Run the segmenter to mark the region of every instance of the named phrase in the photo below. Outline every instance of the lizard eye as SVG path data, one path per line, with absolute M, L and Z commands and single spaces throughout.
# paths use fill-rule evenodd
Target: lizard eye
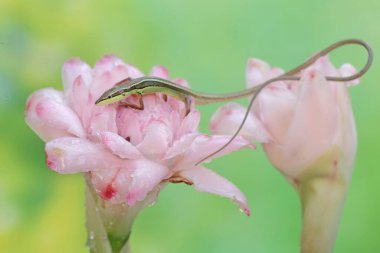
M 111 99 L 111 96 L 108 96 L 108 99 Z

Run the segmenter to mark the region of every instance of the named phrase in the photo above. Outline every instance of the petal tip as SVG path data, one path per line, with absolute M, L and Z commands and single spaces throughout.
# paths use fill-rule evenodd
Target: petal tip
M 242 210 L 246 215 L 247 216 L 249 217 L 251 214 L 251 212 L 249 208 L 247 207 L 243 208 Z

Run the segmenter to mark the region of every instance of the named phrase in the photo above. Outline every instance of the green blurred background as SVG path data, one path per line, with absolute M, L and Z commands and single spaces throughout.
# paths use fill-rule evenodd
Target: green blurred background
M 92 1 L 63 0 L 57 1 L 0 0 L 0 7 L 0 205 L 0 252 L 87 252 L 84 207 L 84 183 L 81 175 L 59 175 L 49 170 L 44 163 L 44 143 L 24 124 L 23 113 L 25 100 L 32 91 L 48 86 L 62 89 L 60 72 L 63 61 L 76 55 L 92 65 L 104 54 L 113 53 L 146 72 L 155 64 L 162 64 L 168 67 L 173 77 L 183 77 L 189 80 L 195 90 L 225 92 L 239 90 L 245 86 L 245 61 L 251 56 L 261 58 L 275 65 L 288 69 L 302 61 L 312 53 L 340 39 L 355 37 L 365 39 L 374 47 L 375 53 L 380 52 L 380 1 L 374 0 L 275 1 L 261 0 L 208 1 L 204 0 L 180 1 L 176 0 Z M 253 215 L 247 219 L 229 200 L 197 192 L 186 185 L 169 185 L 161 194 L 157 205 L 143 211 L 136 221 L 131 240 L 133 253 L 224 252 L 294 253 L 298 251 L 300 227 L 300 206 L 295 192 L 269 163 L 260 148 L 256 151 L 244 150 L 214 161 L 208 166 L 231 180 L 247 195 Z M 380 189 L 379 150 L 380 134 L 379 63 L 375 62 L 370 72 L 362 80 L 362 85 L 350 89 L 358 127 L 359 145 L 357 160 L 334 252 L 380 252 Z M 364 63 L 363 52 L 353 46 L 335 53 L 332 59 L 338 64 L 348 61 L 359 67 Z M 201 130 L 207 131 L 208 119 L 220 104 L 201 107 L 202 115 Z

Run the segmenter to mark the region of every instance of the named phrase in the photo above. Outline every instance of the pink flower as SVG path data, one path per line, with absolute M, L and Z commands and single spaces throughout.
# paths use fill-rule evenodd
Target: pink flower
M 247 122 L 242 132 L 243 136 L 252 141 L 263 142 L 264 149 L 270 161 L 287 177 L 293 180 L 299 179 L 310 166 L 332 148 L 341 147 L 345 163 L 352 164 L 356 148 L 356 131 L 347 89 L 347 85 L 357 84 L 357 81 L 346 84 L 342 83 L 326 82 L 324 75 L 335 76 L 348 76 L 356 73 L 354 67 L 348 64 L 342 65 L 338 70 L 330 63 L 327 57 L 323 57 L 312 66 L 301 73 L 302 79 L 298 82 L 277 82 L 264 89 L 258 96 Z M 227 104 L 218 110 L 211 121 L 211 128 L 214 133 L 230 133 L 238 127 L 247 109 L 237 104 Z M 284 71 L 277 68 L 272 68 L 266 63 L 257 59 L 249 59 L 247 66 L 247 79 L 248 87 L 254 86 L 271 78 L 281 75 Z M 337 163 L 342 160 L 337 153 L 329 162 L 333 167 L 328 173 L 332 174 L 336 172 Z M 350 168 L 343 172 L 350 176 Z
M 345 64 L 337 70 L 325 57 L 320 59 L 312 66 L 301 73 L 301 80 L 297 82 L 277 82 L 267 87 L 259 94 L 242 133 L 247 138 L 253 141 L 261 141 L 265 152 L 272 164 L 279 170 L 298 192 L 301 201 L 302 211 L 302 219 L 301 252 L 332 252 L 346 191 L 348 187 L 355 157 L 357 143 L 355 125 L 348 94 L 347 86 L 358 82 L 344 83 L 327 82 L 324 76 L 352 76 L 356 71 L 350 64 Z M 245 108 L 236 104 L 227 104 L 216 113 L 211 121 L 211 127 L 215 133 L 229 133 L 238 127 L 245 112 Z M 262 60 L 250 59 L 247 66 L 247 80 L 249 88 L 283 73 L 282 69 L 272 68 Z
M 113 56 L 106 56 L 96 63 L 93 69 L 79 59 L 71 59 L 63 65 L 63 74 L 64 92 L 49 88 L 37 91 L 28 98 L 25 111 L 26 122 L 46 143 L 45 149 L 47 166 L 60 174 L 86 172 L 94 187 L 100 196 L 111 203 L 126 203 L 130 206 L 145 199 L 148 194 L 156 194 L 168 182 L 176 183 L 181 182 L 194 186 L 196 190 L 215 194 L 227 197 L 237 202 L 248 216 L 249 211 L 245 197 L 235 185 L 214 172 L 204 167 L 194 165 L 200 160 L 229 140 L 230 136 L 220 135 L 209 136 L 199 133 L 197 129 L 200 118 L 200 112 L 193 107 L 186 117 L 184 102 L 158 94 L 144 96 L 145 110 L 137 110 L 123 107 L 120 103 L 107 106 L 95 106 L 94 102 L 102 93 L 119 81 L 128 77 L 135 78 L 143 76 L 143 72 Z M 253 147 L 244 138 L 239 137 L 226 149 L 215 157 L 246 147 Z M 164 67 L 156 66 L 151 71 L 149 75 L 169 79 L 168 71 Z M 187 82 L 181 79 L 174 79 L 176 83 L 187 86 Z M 129 103 L 138 102 L 135 97 L 127 98 Z

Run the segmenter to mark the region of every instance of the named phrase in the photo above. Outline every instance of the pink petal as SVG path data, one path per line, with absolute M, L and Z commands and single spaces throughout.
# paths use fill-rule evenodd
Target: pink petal
M 304 73 L 313 69 L 321 73 L 323 77 L 324 76 L 339 76 L 339 72 L 338 71 L 335 67 L 329 60 L 328 56 L 324 56 L 324 57 L 319 58 L 315 63 L 304 71 L 303 70 L 302 75 L 306 74 Z
M 213 133 L 218 134 L 234 134 L 237 129 L 239 128 L 247 110 L 247 108 L 235 103 L 228 103 L 217 110 L 214 114 L 211 119 L 210 124 L 210 128 Z M 262 124 L 253 114 L 254 113 L 249 113 L 248 117 L 244 125 L 239 134 L 248 140 L 252 142 L 256 141 L 261 142 L 267 142 L 271 140 L 271 137 Z
M 114 200 L 115 203 L 125 203 L 128 193 L 128 191 L 133 179 L 132 177 L 132 173 L 134 169 L 134 167 L 130 165 L 130 163 L 134 163 L 136 161 L 127 161 L 125 166 L 121 168 L 120 168 L 117 173 L 113 179 L 111 186 L 115 189 L 115 193 L 116 192 Z
M 121 166 L 121 160 L 112 155 L 101 146 L 84 139 L 72 137 L 63 137 L 61 138 L 55 139 L 47 143 L 45 147 L 46 157 L 46 162 L 49 168 L 57 172 L 62 174 L 93 171 L 104 169 L 119 167 Z
M 198 110 L 194 109 L 192 109 L 186 117 L 182 120 L 181 124 L 178 129 L 176 135 L 178 138 L 182 136 L 193 132 L 197 132 L 198 131 L 198 127 L 200 120 L 200 113 Z
M 104 55 L 101 59 L 97 61 L 94 67 L 93 72 L 96 77 L 100 76 L 104 73 L 109 72 L 115 69 L 116 67 L 121 66 L 126 66 L 126 63 L 122 60 L 113 55 L 109 54 L 111 55 Z
M 274 146 L 268 145 L 265 149 L 276 167 L 283 169 L 294 176 L 323 153 L 331 146 L 334 137 L 336 133 L 337 125 L 337 113 L 336 98 L 333 91 L 334 85 L 327 83 L 321 73 L 317 72 L 312 68 L 304 73 L 301 82 L 300 92 L 293 118 L 289 127 L 287 136 L 281 146 Z
M 74 81 L 74 83 L 70 93 L 68 95 L 71 106 L 77 114 L 81 120 L 84 127 L 88 128 L 91 115 L 92 111 L 92 109 L 95 105 L 94 106 L 93 100 L 89 91 L 89 89 L 86 85 L 84 80 L 83 80 L 82 76 L 78 76 Z
M 184 153 L 190 146 L 193 142 L 195 138 L 199 136 L 199 134 L 197 133 L 190 133 L 185 135 L 184 135 L 179 139 L 176 140 L 173 144 L 168 150 L 164 158 L 163 159 L 165 160 L 170 159 L 174 157 L 178 156 Z
M 84 84 L 88 87 L 90 84 L 92 80 L 92 71 L 89 65 L 82 61 L 78 58 L 72 58 L 64 63 L 62 70 L 62 76 L 65 92 L 69 92 L 71 90 L 75 80 L 80 76 L 82 77 Z
M 96 135 L 96 137 L 100 139 L 105 148 L 121 158 L 130 159 L 136 159 L 141 158 L 141 154 L 137 148 L 123 138 L 117 134 L 110 132 L 101 132 Z
M 151 76 L 158 77 L 165 79 L 169 79 L 169 73 L 167 69 L 163 66 L 157 65 L 159 66 L 154 66 L 151 70 L 149 75 Z
M 343 64 L 340 68 L 339 71 L 342 77 L 346 77 L 351 76 L 357 73 L 357 71 L 353 65 L 345 63 L 347 64 Z M 350 86 L 353 86 L 359 84 L 360 82 L 360 78 L 358 78 L 356 79 L 348 82 L 346 83 Z
M 120 59 L 112 55 L 106 55 L 96 63 L 93 71 L 94 75 L 94 82 L 92 83 L 91 92 L 95 102 L 96 99 L 103 94 L 103 92 L 111 88 L 118 82 L 124 79 L 129 77 L 131 78 L 135 78 L 143 76 L 143 73 L 133 66 L 126 63 Z
M 130 165 L 133 169 L 133 173 L 131 175 L 132 181 L 129 187 L 127 195 L 127 201 L 128 205 L 132 206 L 138 201 L 143 201 L 146 195 L 150 192 L 164 179 L 169 175 L 169 170 L 165 167 L 157 163 L 152 162 L 148 160 L 136 160 Z
M 139 143 L 143 140 L 142 129 L 142 124 L 141 122 L 143 119 L 137 111 L 131 109 L 119 107 L 117 111 L 116 122 L 118 130 L 118 134 L 124 138 L 126 138 L 130 140 L 130 141 L 133 145 L 137 145 Z
M 180 172 L 180 175 L 185 178 L 192 182 L 195 189 L 201 192 L 206 192 L 226 197 L 232 200 L 237 203 L 247 216 L 251 214 L 245 197 L 237 187 L 233 184 L 221 176 L 210 170 L 200 166 L 194 168 L 186 170 Z
M 256 111 L 255 109 L 258 118 L 262 123 L 271 137 L 272 141 L 282 143 L 286 136 L 288 129 L 296 108 L 297 98 L 293 91 L 289 90 L 285 87 L 277 87 L 268 87 L 263 90 L 258 97 L 255 106 L 257 106 Z
M 217 135 L 210 136 L 204 135 L 198 135 L 193 142 L 186 151 L 186 152 L 182 154 L 183 158 L 178 162 L 177 167 L 182 170 L 193 166 L 201 160 L 215 151 L 219 149 L 226 143 L 231 139 L 231 136 Z M 228 146 L 221 151 L 206 160 L 210 161 L 213 159 L 227 154 L 240 149 L 247 147 L 254 149 L 256 147 L 247 140 L 240 136 L 237 136 Z
M 91 119 L 91 124 L 88 130 L 88 132 L 92 133 L 103 132 L 112 132 L 116 133 L 117 131 L 116 118 L 116 108 L 115 108 L 111 106 L 95 106 L 92 112 Z
M 332 144 L 342 147 L 343 153 L 344 158 L 348 169 L 347 174 L 350 175 L 354 161 L 356 156 L 357 142 L 357 137 L 355 121 L 351 105 L 350 96 L 349 98 L 348 90 L 346 86 L 337 84 L 337 88 L 338 114 L 338 122 L 337 131 Z
M 50 88 L 46 88 L 35 92 L 27 100 L 25 111 L 25 118 L 26 122 L 45 142 L 55 138 L 66 136 L 73 136 L 84 137 L 85 133 L 78 116 L 67 106 L 63 98 L 62 92 Z
M 263 83 L 268 80 L 272 78 L 277 77 L 285 73 L 284 72 L 283 70 L 279 68 L 271 68 L 270 65 L 263 61 L 258 59 L 251 58 L 248 61 L 246 69 L 246 78 L 247 86 L 248 88 L 256 86 Z M 271 86 L 284 85 L 285 83 L 281 81 L 277 81 L 279 82 L 272 83 Z
M 173 140 L 173 134 L 170 129 L 164 122 L 157 120 L 152 120 L 147 127 L 143 141 L 137 146 L 141 153 L 146 157 L 153 160 L 162 159 L 163 155 L 164 156 Z
M 119 168 L 114 168 L 109 168 L 103 169 L 96 171 L 91 171 L 90 174 L 91 178 L 91 182 L 95 189 L 98 194 L 105 200 L 109 201 L 114 202 L 118 196 L 120 192 L 116 187 L 114 181 L 115 183 L 115 180 L 118 176 L 121 169 Z M 127 184 L 129 183 L 127 182 L 123 182 Z
M 270 78 L 270 76 L 271 68 L 269 64 L 259 59 L 251 58 L 250 58 L 247 63 L 246 70 L 246 78 L 248 86 L 251 87 L 255 86 L 265 81 Z

